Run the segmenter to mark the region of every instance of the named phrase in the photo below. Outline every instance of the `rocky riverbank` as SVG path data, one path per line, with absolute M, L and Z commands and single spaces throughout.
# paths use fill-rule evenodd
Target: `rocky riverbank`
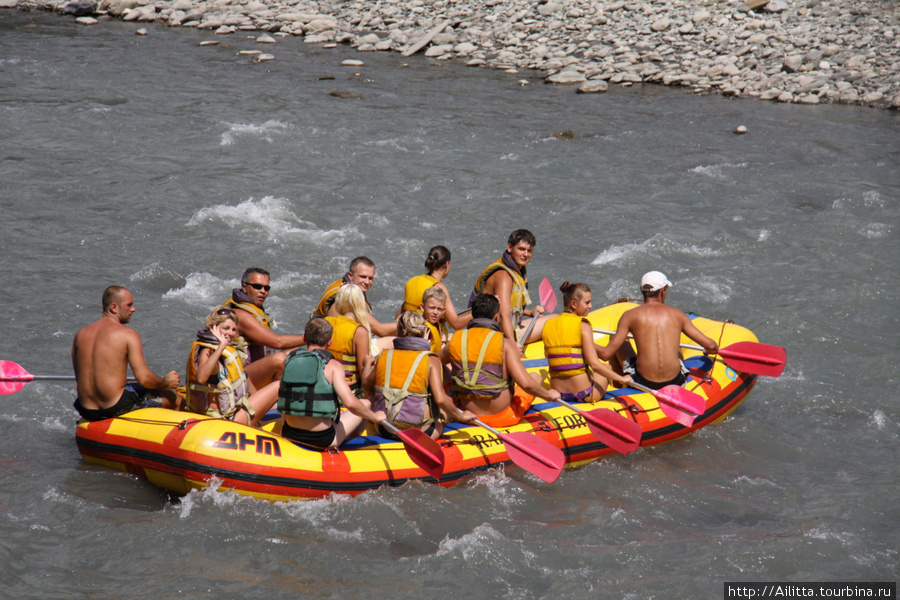
M 555 0 L 367 0 L 101 0 L 98 6 L 87 0 L 0 0 L 0 7 L 54 10 L 72 15 L 87 26 L 107 17 L 205 29 L 224 35 L 257 30 L 259 42 L 277 43 L 277 36 L 301 36 L 310 44 L 350 43 L 360 51 L 396 51 L 408 56 L 420 51 L 434 60 L 463 60 L 466 64 L 517 72 L 540 73 L 550 83 L 573 85 L 579 92 L 602 92 L 611 84 L 654 83 L 684 87 L 690 91 L 804 104 L 837 102 L 900 109 L 900 2 L 893 0 Z

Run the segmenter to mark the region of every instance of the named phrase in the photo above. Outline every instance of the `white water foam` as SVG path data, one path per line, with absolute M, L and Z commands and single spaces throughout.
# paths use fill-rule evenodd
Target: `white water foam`
M 293 128 L 293 126 L 274 119 L 271 119 L 260 125 L 249 123 L 226 123 L 228 130 L 222 134 L 220 141 L 220 145 L 225 146 L 234 144 L 236 139 L 240 137 L 248 137 L 260 139 L 270 143 L 273 142 L 273 135 L 285 133 Z
M 632 259 L 643 256 L 653 257 L 657 259 L 674 254 L 707 258 L 723 255 L 726 251 L 703 246 L 699 246 L 693 243 L 682 243 L 658 234 L 643 242 L 614 246 L 604 251 L 592 261 L 592 265 L 599 266 L 614 263 L 633 263 Z
M 266 196 L 256 202 L 252 197 L 235 206 L 222 204 L 204 208 L 195 213 L 187 223 L 187 227 L 201 227 L 210 222 L 224 224 L 234 229 L 247 227 L 255 229 L 272 241 L 285 237 L 307 240 L 316 244 L 327 245 L 341 244 L 346 237 L 359 233 L 355 227 L 348 227 L 338 230 L 321 230 L 311 223 L 305 221 L 293 212 L 291 204 L 287 199 Z
M 187 276 L 183 288 L 171 289 L 163 295 L 163 300 L 179 300 L 191 305 L 215 306 L 230 294 L 231 289 L 239 285 L 239 279 L 224 280 L 207 273 L 193 273 Z
M 689 172 L 700 174 L 716 180 L 729 180 L 730 178 L 728 174 L 729 170 L 742 169 L 748 167 L 747 163 L 721 163 L 723 164 L 707 165 L 703 165 L 692 168 Z

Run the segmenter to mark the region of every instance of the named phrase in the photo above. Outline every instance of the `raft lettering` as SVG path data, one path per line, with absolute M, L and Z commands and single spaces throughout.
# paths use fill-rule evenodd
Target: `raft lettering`
M 584 425 L 585 421 L 582 415 L 579 413 L 577 414 L 567 414 L 560 418 L 558 417 L 553 419 L 558 429 L 569 428 L 576 428 Z
M 474 444 L 479 447 L 484 446 L 490 446 L 493 444 L 503 444 L 498 438 L 491 437 L 487 438 L 480 434 L 476 434 L 472 436 L 472 438 Z
M 255 448 L 256 453 L 260 454 L 273 455 L 277 457 L 281 456 L 280 446 L 278 440 L 272 437 L 264 436 L 249 437 L 244 433 L 226 432 L 213 445 L 214 447 L 231 449 L 244 451 L 249 446 Z

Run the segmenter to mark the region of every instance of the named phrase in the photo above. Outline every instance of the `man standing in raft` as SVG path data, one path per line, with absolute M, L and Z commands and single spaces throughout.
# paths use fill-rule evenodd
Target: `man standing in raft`
M 85 420 L 94 421 L 112 418 L 136 409 L 160 404 L 144 399 L 149 393 L 162 395 L 162 407 L 177 408 L 177 397 L 173 390 L 177 387 L 180 379 L 177 371 L 171 371 L 164 377 L 158 376 L 147 367 L 143 354 L 142 343 L 138 333 L 125 325 L 130 322 L 135 309 L 132 294 L 122 286 L 109 286 L 104 292 L 102 299 L 103 314 L 100 319 L 80 329 L 75 336 L 72 349 L 72 356 L 78 396 L 73 406 Z M 127 369 L 129 365 L 138 383 L 127 384 Z
M 559 391 L 543 389 L 537 376 L 529 374 L 522 363 L 518 346 L 504 337 L 501 331 L 499 314 L 500 304 L 495 296 L 487 294 L 477 294 L 472 303 L 472 319 L 466 328 L 455 332 L 448 345 L 440 353 L 441 363 L 450 364 L 452 375 L 451 392 L 459 408 L 475 414 L 485 423 L 493 427 L 506 427 L 518 423 L 531 405 L 535 396 L 552 401 L 559 400 Z M 513 381 L 529 395 L 515 394 L 512 388 Z
M 263 306 L 271 288 L 269 272 L 259 267 L 251 267 L 246 269 L 241 278 L 241 287 L 233 289 L 232 297 L 224 303 L 223 307 L 235 310 L 238 318 L 238 332 L 248 343 L 248 354 L 245 364 L 245 372 L 257 389 L 261 389 L 273 381 L 280 379 L 287 353 L 278 351 L 297 348 L 305 343 L 303 335 L 288 334 L 280 335 L 271 330 L 276 327 L 274 319 L 264 310 Z
M 281 432 L 282 436 L 317 450 L 340 446 L 343 442 L 362 433 L 367 420 L 379 424 L 385 420 L 385 414 L 381 412 L 373 413 L 368 400 L 357 398 L 351 390 L 345 379 L 344 367 L 327 349 L 331 341 L 333 327 L 325 318 L 314 318 L 307 323 L 305 330 L 307 349 L 294 351 L 289 356 L 284 375 L 279 385 L 277 406 L 284 419 Z M 348 411 L 341 414 L 341 401 Z
M 337 312 L 332 309 L 337 292 L 344 284 L 353 283 L 359 286 L 365 295 L 373 284 L 376 270 L 374 262 L 366 256 L 359 256 L 351 261 L 348 271 L 342 278 L 331 283 L 325 290 L 310 318 L 319 317 L 337 316 Z M 370 328 L 373 334 L 380 337 L 396 335 L 396 323 L 381 323 L 371 315 L 371 306 L 366 297 L 366 304 L 369 314 L 369 320 Z
M 502 257 L 490 264 L 477 278 L 469 304 L 472 308 L 475 296 L 482 293 L 497 296 L 500 302 L 500 323 L 503 334 L 506 338 L 523 346 L 529 341 L 540 339 L 542 327 L 546 317 L 538 319 L 528 340 L 517 340 L 517 329 L 525 325 L 524 317 L 538 318 L 544 307 L 538 306 L 533 310 L 525 308 L 531 301 L 528 291 L 526 267 L 531 258 L 536 241 L 535 236 L 526 229 L 512 231 L 508 239 L 508 246 Z
M 641 282 L 641 290 L 645 304 L 627 311 L 621 316 L 615 333 L 607 346 L 596 345 L 599 357 L 607 362 L 618 352 L 625 373 L 632 376 L 634 381 L 656 391 L 668 385 L 683 385 L 686 381 L 687 370 L 682 361 L 680 346 L 682 333 L 701 345 L 707 353 L 714 354 L 718 349 L 716 342 L 699 331 L 688 316 L 681 310 L 665 305 L 668 288 L 674 285 L 660 271 L 651 271 L 644 275 Z M 637 356 L 626 339 L 629 333 L 633 336 L 637 349 Z

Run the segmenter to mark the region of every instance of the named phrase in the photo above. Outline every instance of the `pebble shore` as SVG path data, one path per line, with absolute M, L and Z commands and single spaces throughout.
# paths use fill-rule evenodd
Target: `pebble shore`
M 108 17 L 203 29 L 222 35 L 258 31 L 257 42 L 268 45 L 258 60 L 275 60 L 278 36 L 302 36 L 305 43 L 325 45 L 350 44 L 359 51 L 390 51 L 409 56 L 420 52 L 434 60 L 459 60 L 471 66 L 497 69 L 572 87 L 580 93 L 602 93 L 610 86 L 649 83 L 683 87 L 688 91 L 802 104 L 841 103 L 900 109 L 900 2 L 893 0 L 483 0 L 102 0 L 97 5 L 87 0 L 0 0 L 0 7 L 61 12 L 88 26 Z

